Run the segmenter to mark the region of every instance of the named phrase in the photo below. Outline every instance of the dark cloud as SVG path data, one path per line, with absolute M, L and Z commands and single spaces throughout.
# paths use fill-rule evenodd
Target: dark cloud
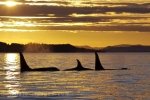
M 1 27 L 0 28 L 11 28 L 10 25 L 15 23 L 12 22 L 18 21 L 27 23 L 29 22 L 35 26 L 37 27 L 28 27 L 18 26 L 14 28 L 18 29 L 22 29 L 37 30 L 37 29 L 44 30 L 78 30 L 99 31 L 135 31 L 150 32 L 150 21 L 149 17 L 150 11 L 150 3 L 136 4 L 138 3 L 93 3 L 94 6 L 89 6 L 91 7 L 85 6 L 69 6 L 70 3 L 64 1 L 60 2 L 53 0 L 55 1 L 46 1 L 49 3 L 55 3 L 59 5 L 55 6 L 57 5 L 40 5 L 40 6 L 35 4 L 33 5 L 29 5 L 29 3 L 33 3 L 32 1 L 28 1 L 24 0 L 25 1 L 20 1 L 24 3 L 23 5 L 18 5 L 14 7 L 10 8 L 3 5 L 0 6 L 0 23 Z M 23 16 L 33 17 L 33 16 L 37 17 L 37 18 L 19 18 L 1 17 L 3 16 L 20 16 L 25 17 Z M 37 4 L 40 3 L 45 3 L 47 2 L 38 1 Z M 85 2 L 82 4 L 89 4 L 91 3 Z M 42 17 L 48 17 L 50 18 L 38 18 L 38 17 Z M 73 14 L 77 14 L 77 16 L 73 16 Z M 54 15 L 50 16 L 48 16 L 52 14 Z M 80 16 L 80 15 L 84 15 L 85 16 Z M 136 20 L 140 20 L 139 22 Z M 89 23 L 89 25 L 86 24 Z M 94 15 L 89 15 L 92 14 Z
M 121 25 L 123 26 L 119 25 L 110 25 L 106 26 L 108 25 L 100 26 L 64 26 L 66 25 L 62 26 L 64 25 L 60 26 L 55 26 L 51 25 L 53 26 L 45 26 L 29 27 L 24 26 L 20 27 L 15 27 L 15 29 L 20 29 L 29 30 L 62 30 L 75 31 L 79 30 L 90 31 L 130 31 L 145 32 L 150 32 L 150 30 L 149 26 L 132 25 Z M 8 27 L 5 29 L 14 29 L 13 27 Z
M 102 13 L 113 12 L 120 13 L 124 12 L 129 13 L 150 13 L 150 9 L 149 4 L 136 4 L 132 5 L 130 4 L 131 5 L 111 7 L 103 5 L 105 6 L 101 7 L 72 7 L 56 6 L 45 6 L 29 5 L 19 5 L 12 9 L 9 8 L 5 6 L 0 6 L 0 16 L 36 16 L 42 14 L 46 15 L 52 13 L 50 14 L 55 14 L 57 16 L 67 16 L 73 13 L 83 14 L 98 13 Z

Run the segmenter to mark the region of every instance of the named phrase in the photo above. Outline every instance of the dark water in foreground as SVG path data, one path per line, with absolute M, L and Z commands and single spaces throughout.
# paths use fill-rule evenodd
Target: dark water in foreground
M 105 68 L 117 68 L 126 67 L 131 70 L 109 71 L 111 70 L 105 71 L 93 71 L 75 72 L 77 71 L 69 72 L 62 71 L 56 72 L 32 72 L 20 73 L 19 59 L 19 55 L 17 54 L 4 53 L 0 53 L 0 100 L 21 100 L 25 99 L 32 100 L 50 99 L 59 100 L 150 100 L 150 53 L 102 53 L 100 56 L 102 63 Z M 28 53 L 24 54 L 28 64 L 34 68 L 42 66 L 48 67 L 49 66 L 58 66 L 58 68 L 62 70 L 68 68 L 76 66 L 76 58 L 80 59 L 84 66 L 91 68 L 94 68 L 94 53 L 46 53 L 36 54 Z

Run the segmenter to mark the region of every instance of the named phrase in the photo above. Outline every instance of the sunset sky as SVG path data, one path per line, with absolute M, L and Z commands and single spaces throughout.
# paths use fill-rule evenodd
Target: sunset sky
M 149 0 L 0 0 L 0 41 L 10 43 L 28 43 L 32 42 L 36 43 L 59 44 L 63 44 L 68 43 L 74 45 L 88 45 L 94 47 L 103 47 L 112 45 L 127 44 L 137 44 L 150 45 L 150 5 Z

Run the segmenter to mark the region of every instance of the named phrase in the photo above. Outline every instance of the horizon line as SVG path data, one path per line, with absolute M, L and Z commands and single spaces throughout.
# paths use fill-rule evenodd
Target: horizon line
M 107 47 L 120 46 L 126 46 L 124 45 L 129 46 L 138 46 L 136 45 L 141 46 L 150 46 L 150 45 L 138 44 L 122 44 L 110 45 L 103 47 L 96 47 L 88 45 L 76 45 L 68 43 L 56 43 L 58 44 L 44 43 L 33 42 L 23 43 L 15 42 L 7 43 L 9 42 L 0 41 L 0 43 L 5 43 L 9 45 L 14 44 L 26 45 L 29 44 L 38 44 L 42 45 L 40 44 L 49 45 L 63 45 L 67 44 L 78 47 L 83 47 L 96 48 L 103 48 Z

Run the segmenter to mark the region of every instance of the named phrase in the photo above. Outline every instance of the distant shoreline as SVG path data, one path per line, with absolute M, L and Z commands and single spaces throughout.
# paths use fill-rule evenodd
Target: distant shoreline
M 95 52 L 110 53 L 108 52 L 113 53 L 120 53 L 125 52 L 129 53 L 130 52 L 132 53 L 137 52 L 135 53 L 140 52 L 150 52 L 150 46 L 138 45 L 122 45 L 110 46 L 102 48 L 96 48 L 80 46 L 80 47 L 69 44 L 38 44 L 36 43 L 22 44 L 15 43 L 9 44 L 2 42 L 0 42 L 0 53 L 16 53 L 20 52 L 31 53 L 81 53 L 79 52 L 84 53 L 89 53 L 93 52 L 97 51 Z

